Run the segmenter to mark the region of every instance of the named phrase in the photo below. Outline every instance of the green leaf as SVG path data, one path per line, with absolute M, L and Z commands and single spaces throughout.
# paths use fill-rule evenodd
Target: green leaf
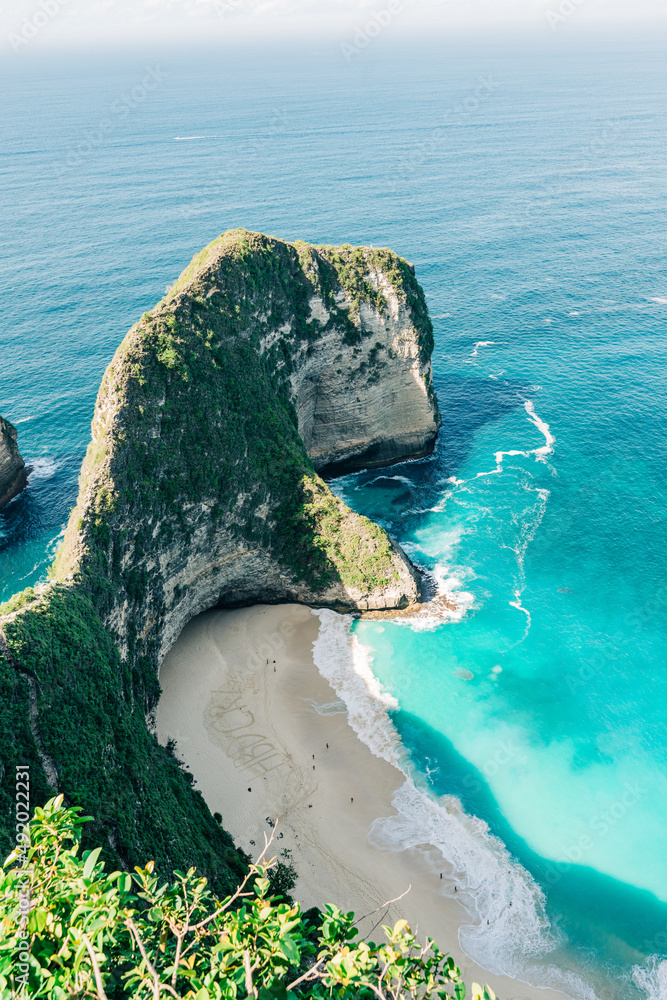
M 102 848 L 98 847 L 90 852 L 86 860 L 83 870 L 83 879 L 90 879 Z
M 257 894 L 260 898 L 264 897 L 268 891 L 270 886 L 269 880 L 265 878 L 258 878 L 255 883 L 255 887 Z
M 300 950 L 292 939 L 288 937 L 281 940 L 280 945 L 280 949 L 285 956 L 291 963 L 296 964 L 299 962 L 300 954 Z
M 288 996 L 285 983 L 283 982 L 277 982 L 269 986 L 265 986 L 259 989 L 258 1000 L 287 1000 Z

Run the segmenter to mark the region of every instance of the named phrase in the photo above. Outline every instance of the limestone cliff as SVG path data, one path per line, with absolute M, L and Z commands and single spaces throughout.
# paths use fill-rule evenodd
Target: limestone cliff
M 103 822 L 112 853 L 125 862 L 150 854 L 166 866 L 197 864 L 223 882 L 235 869 L 230 843 L 144 726 L 158 696 L 157 666 L 189 618 L 215 605 L 292 600 L 350 610 L 405 607 L 419 596 L 419 577 L 399 547 L 376 525 L 348 509 L 329 489 L 316 470 L 335 471 L 428 453 L 440 423 L 431 378 L 432 331 L 422 293 L 411 266 L 388 250 L 292 244 L 242 230 L 226 233 L 198 255 L 159 304 L 130 330 L 105 374 L 95 408 L 91 441 L 81 473 L 79 498 L 48 585 L 15 597 L 0 613 L 0 726 L 7 765 L 35 762 L 34 790 L 57 786 L 73 795 Z
M 0 415 L 0 509 L 21 492 L 27 483 L 27 475 L 24 461 L 19 453 L 16 428 Z
M 155 644 L 158 660 L 192 616 L 216 604 L 293 600 L 345 609 L 401 608 L 418 598 L 419 580 L 400 549 L 376 526 L 338 501 L 312 468 L 334 468 L 425 453 L 435 440 L 438 415 L 431 386 L 430 337 L 422 296 L 410 267 L 388 251 L 317 248 L 239 231 L 226 234 L 197 256 L 161 303 L 130 331 L 105 375 L 96 408 L 91 445 L 82 472 L 80 501 L 68 528 L 58 576 L 99 576 L 101 561 L 115 597 L 104 613 L 126 656 L 131 633 Z

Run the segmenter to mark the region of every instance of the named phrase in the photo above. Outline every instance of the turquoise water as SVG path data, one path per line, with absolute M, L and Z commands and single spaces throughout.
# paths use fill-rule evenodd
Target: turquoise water
M 197 249 L 228 227 L 242 225 L 292 239 L 389 245 L 415 262 L 437 331 L 434 368 L 444 425 L 432 458 L 340 480 L 336 487 L 354 507 L 384 523 L 459 607 L 450 617 L 412 623 L 357 623 L 356 635 L 373 656 L 373 670 L 399 706 L 392 711 L 418 789 L 401 804 L 405 822 L 376 832 L 397 846 L 426 835 L 450 859 L 477 915 L 461 938 L 466 950 L 493 966 L 547 981 L 549 963 L 568 969 L 571 995 L 611 998 L 667 995 L 658 961 L 667 954 L 666 763 L 667 507 L 667 275 L 665 271 L 665 65 L 659 47 L 568 50 L 562 36 L 544 50 L 391 48 L 381 39 L 350 67 L 333 46 L 291 52 L 153 53 L 46 60 L 29 54 L 1 67 L 6 142 L 0 154 L 6 255 L 0 263 L 0 411 L 18 425 L 23 453 L 34 468 L 28 490 L 0 515 L 0 575 L 3 598 L 43 577 L 72 504 L 100 376 L 129 325 L 160 296 Z M 425 820 L 423 793 L 455 797 L 466 812 L 449 827 L 437 809 Z M 156 65 L 159 83 L 130 106 L 121 103 Z

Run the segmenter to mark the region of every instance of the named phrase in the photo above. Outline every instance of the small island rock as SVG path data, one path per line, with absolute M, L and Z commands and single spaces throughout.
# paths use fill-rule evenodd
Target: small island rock
M 27 475 L 25 463 L 19 452 L 17 441 L 17 429 L 8 421 L 0 415 L 0 510 L 23 490 L 27 483 Z

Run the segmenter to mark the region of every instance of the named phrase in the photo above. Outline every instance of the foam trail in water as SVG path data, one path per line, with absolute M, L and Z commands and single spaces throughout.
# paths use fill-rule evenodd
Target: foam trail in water
M 545 437 L 545 444 L 540 448 L 532 450 L 530 454 L 535 454 L 538 459 L 543 461 L 547 456 L 553 452 L 553 445 L 555 442 L 555 438 L 551 433 L 549 425 L 538 416 L 535 411 L 533 401 L 527 400 L 524 405 L 530 420 Z
M 470 357 L 478 357 L 478 352 L 480 347 L 485 347 L 494 345 L 497 342 L 489 341 L 481 341 L 475 343 L 473 352 L 471 353 Z
M 514 592 L 515 600 L 509 602 L 510 605 L 525 614 L 527 619 L 525 631 L 518 643 L 513 644 L 517 645 L 521 642 L 523 642 L 529 633 L 532 622 L 532 618 L 530 612 L 521 604 L 521 592 L 517 590 Z
M 524 489 L 528 492 L 535 492 L 539 496 L 536 505 L 523 512 L 521 533 L 517 545 L 512 550 L 516 553 L 518 574 L 517 587 L 514 592 L 514 601 L 509 601 L 510 605 L 525 614 L 527 620 L 524 634 L 513 646 L 523 642 L 529 633 L 532 622 L 531 614 L 522 604 L 522 596 L 526 586 L 525 567 L 525 555 L 529 544 L 534 540 L 537 530 L 543 519 L 545 513 L 550 491 L 544 488 L 536 488 L 525 485 Z
M 348 630 L 353 618 L 327 610 L 319 610 L 320 630 L 313 647 L 315 664 L 346 706 L 351 727 L 373 753 L 399 769 L 407 778 L 391 801 L 398 814 L 373 821 L 368 840 L 379 849 L 397 851 L 429 845 L 437 849 L 452 872 L 453 883 L 443 882 L 443 891 L 457 884 L 457 898 L 466 908 L 469 921 L 460 928 L 459 939 L 463 951 L 489 971 L 562 990 L 578 1000 L 595 1000 L 595 994 L 577 977 L 550 966 L 537 965 L 534 960 L 553 951 L 561 942 L 552 930 L 544 908 L 544 895 L 528 871 L 512 859 L 506 848 L 482 820 L 466 814 L 457 798 L 448 795 L 437 800 L 415 783 L 399 737 L 387 711 L 398 706 L 396 700 L 385 691 L 373 673 L 367 651 Z
M 633 980 L 636 986 L 645 993 L 647 1000 L 667 1000 L 667 961 L 661 960 L 659 956 L 651 956 L 644 966 L 636 965 L 633 970 Z
M 546 457 L 552 453 L 555 439 L 551 432 L 549 425 L 536 414 L 532 401 L 528 400 L 523 405 L 532 424 L 545 436 L 545 444 L 537 448 L 528 450 L 519 450 L 499 451 L 494 454 L 496 468 L 488 472 L 481 472 L 476 474 L 476 478 L 502 473 L 504 457 L 520 456 L 528 458 L 533 454 L 538 461 L 546 462 Z
M 447 491 L 439 501 L 433 507 L 427 508 L 427 511 L 423 511 L 424 513 L 429 512 L 440 513 L 444 510 L 452 491 Z M 445 481 L 445 483 L 450 484 L 457 487 L 465 484 L 466 481 L 461 479 L 457 479 L 456 476 L 450 476 Z
M 667 298 L 663 297 L 652 297 L 649 301 L 659 304 L 667 304 Z

